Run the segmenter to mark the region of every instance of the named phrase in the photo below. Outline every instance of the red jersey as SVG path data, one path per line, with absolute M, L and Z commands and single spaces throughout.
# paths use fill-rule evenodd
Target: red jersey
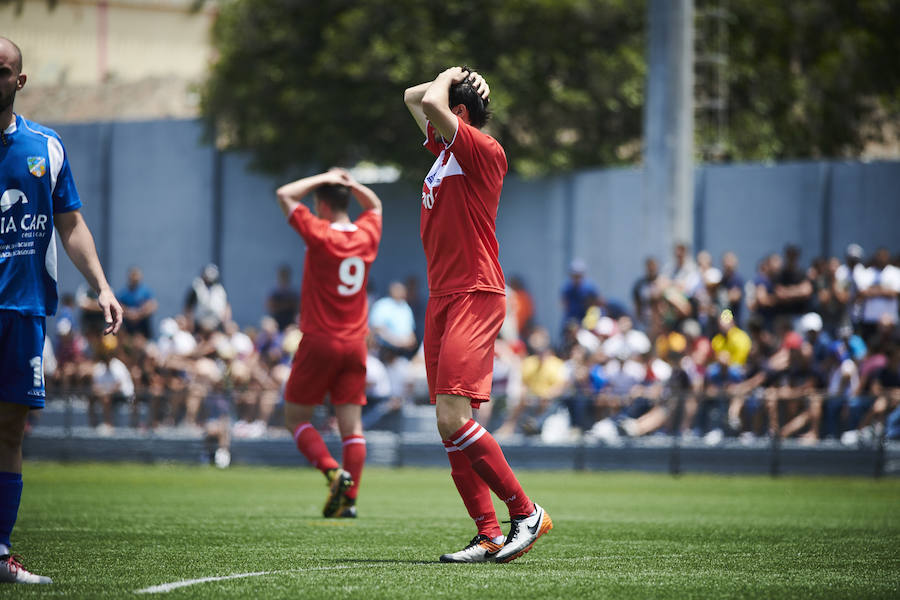
M 381 214 L 370 210 L 362 213 L 354 223 L 338 224 L 316 217 L 305 205 L 300 204 L 289 217 L 289 223 L 303 238 L 307 245 L 302 282 L 300 328 L 304 334 L 322 334 L 341 339 L 364 338 L 368 331 L 367 281 L 370 268 L 376 257 L 382 230 Z
M 495 139 L 458 119 L 458 129 L 454 139 L 447 144 L 429 121 L 425 145 L 437 158 L 423 183 L 420 231 L 425 253 L 430 296 L 437 297 L 461 292 L 482 291 L 505 294 L 504 276 L 499 263 L 499 250 L 496 234 L 496 220 L 503 180 L 508 168 L 505 152 Z

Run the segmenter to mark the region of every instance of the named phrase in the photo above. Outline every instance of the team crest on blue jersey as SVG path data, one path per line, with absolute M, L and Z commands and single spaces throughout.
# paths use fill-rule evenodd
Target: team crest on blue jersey
M 46 170 L 46 165 L 44 157 L 28 157 L 27 162 L 29 171 L 33 176 L 37 177 L 41 177 L 45 174 Z

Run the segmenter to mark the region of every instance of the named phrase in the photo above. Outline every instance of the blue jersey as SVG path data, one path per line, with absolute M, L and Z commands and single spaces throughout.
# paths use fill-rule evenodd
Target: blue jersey
M 53 214 L 79 209 L 81 204 L 65 152 L 59 137 L 54 131 L 15 115 L 15 123 L 4 130 L 0 147 L 0 308 L 36 316 L 49 316 L 55 313 L 57 305 L 57 253 Z

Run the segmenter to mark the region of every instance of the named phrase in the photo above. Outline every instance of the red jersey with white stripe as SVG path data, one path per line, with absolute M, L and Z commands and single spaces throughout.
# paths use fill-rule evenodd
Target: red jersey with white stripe
M 346 340 L 364 338 L 368 331 L 367 281 L 370 268 L 376 257 L 382 230 L 381 213 L 366 210 L 352 223 L 333 223 L 315 216 L 305 205 L 300 204 L 289 217 L 289 223 L 303 238 L 307 245 L 301 293 L 300 328 L 304 334 L 318 334 Z
M 420 232 L 425 252 L 430 296 L 434 297 L 473 291 L 505 293 L 504 277 L 499 262 L 499 250 L 496 234 L 496 220 L 503 180 L 508 168 L 504 150 L 496 140 L 459 119 L 456 137 L 448 143 L 428 122 L 425 146 L 437 157 L 423 184 Z

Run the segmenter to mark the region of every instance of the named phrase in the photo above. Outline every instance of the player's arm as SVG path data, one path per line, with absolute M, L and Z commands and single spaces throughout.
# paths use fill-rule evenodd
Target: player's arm
M 425 93 L 432 84 L 430 81 L 406 89 L 404 93 L 404 101 L 408 109 L 422 133 L 427 135 L 427 118 L 422 106 L 422 101 Z
M 122 323 L 123 311 L 107 281 L 99 260 L 93 238 L 79 210 L 54 213 L 54 222 L 62 243 L 69 257 L 84 277 L 87 282 L 98 295 L 98 302 L 103 311 L 106 324 L 104 334 L 117 333 Z
M 322 185 L 329 184 L 344 184 L 340 179 L 340 175 L 332 171 L 323 173 L 303 178 L 279 187 L 276 193 L 279 205 L 286 218 L 289 217 L 299 205 L 304 197 L 309 194 L 316 188 Z
M 449 106 L 449 90 L 452 85 L 464 81 L 469 73 L 458 67 L 451 67 L 438 75 L 424 93 L 421 104 L 424 115 L 432 124 L 437 131 L 447 140 L 454 139 L 458 126 L 458 119 Z
M 453 113 L 449 104 L 449 91 L 451 86 L 469 79 L 471 84 L 481 95 L 486 101 L 490 93 L 489 87 L 483 77 L 477 73 L 471 72 L 460 67 L 451 67 L 442 72 L 426 89 L 421 104 L 424 114 L 445 140 L 453 140 L 457 132 L 458 122 L 457 115 Z
M 334 172 L 338 174 L 342 180 L 339 182 L 348 187 L 364 211 L 373 211 L 380 214 L 382 211 L 382 203 L 380 199 L 373 190 L 355 180 L 349 172 L 344 169 L 338 168 L 333 168 L 328 172 Z

